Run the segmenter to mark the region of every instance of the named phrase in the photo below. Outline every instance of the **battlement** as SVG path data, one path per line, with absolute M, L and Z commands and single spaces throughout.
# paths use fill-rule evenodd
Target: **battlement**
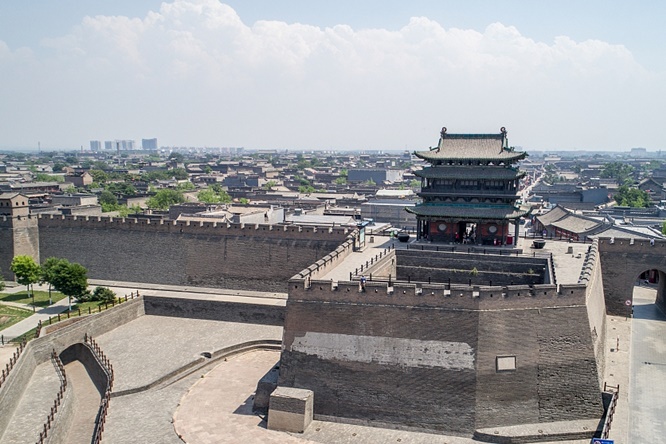
M 39 228 L 69 228 L 119 230 L 169 233 L 180 234 L 230 236 L 257 236 L 265 238 L 306 238 L 316 240 L 344 239 L 352 230 L 342 227 L 304 227 L 289 225 L 251 224 L 234 224 L 211 221 L 187 221 L 165 220 L 154 221 L 138 218 L 125 218 L 93 216 L 57 215 L 37 215 Z
M 476 286 L 437 284 L 415 284 L 403 282 L 395 282 L 390 287 L 388 282 L 376 281 L 368 281 L 365 285 L 365 291 L 361 291 L 360 283 L 353 281 L 338 281 L 337 285 L 327 280 L 311 280 L 292 278 L 289 283 L 289 294 L 290 301 L 360 304 L 413 306 L 457 310 L 485 310 L 542 308 L 585 305 L 586 295 L 586 288 L 585 284 L 553 285 Z
M 595 268 L 597 265 L 599 257 L 599 240 L 594 240 L 593 244 L 589 247 L 585 257 L 579 278 L 577 283 L 589 284 L 592 278 Z
M 357 231 L 355 231 L 347 236 L 347 240 L 340 245 L 333 251 L 301 271 L 290 279 L 295 280 L 306 280 L 310 281 L 324 275 L 329 271 L 338 265 L 350 254 L 354 251 L 355 240 L 357 235 Z
M 644 253 L 645 254 L 666 254 L 666 240 L 652 240 L 640 239 L 626 238 L 600 237 L 598 240 L 598 245 L 604 245 L 604 251 L 611 252 Z

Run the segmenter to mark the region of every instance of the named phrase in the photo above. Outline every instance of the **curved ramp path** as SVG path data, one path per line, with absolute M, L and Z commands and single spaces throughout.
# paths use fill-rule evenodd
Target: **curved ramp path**
M 81 361 L 76 360 L 64 366 L 68 379 L 68 390 L 72 390 L 71 398 L 76 404 L 72 412 L 71 424 L 68 428 L 64 442 L 74 444 L 89 444 L 94 434 L 95 426 L 95 420 L 98 412 L 101 399 L 101 395 Z
M 280 359 L 279 351 L 256 351 L 233 357 L 220 364 L 198 381 L 183 398 L 174 416 L 174 425 L 176 432 L 184 442 L 191 444 L 234 443 L 273 443 L 277 444 L 304 443 L 308 441 L 284 433 L 266 430 L 264 419 L 252 413 L 253 394 L 258 380 Z
M 41 430 L 60 387 L 60 380 L 52 361 L 49 360 L 37 366 L 14 413 L 7 429 L 0 439 L 0 443 L 27 444 L 34 444 L 38 439 Z M 72 401 L 70 397 L 66 402 Z

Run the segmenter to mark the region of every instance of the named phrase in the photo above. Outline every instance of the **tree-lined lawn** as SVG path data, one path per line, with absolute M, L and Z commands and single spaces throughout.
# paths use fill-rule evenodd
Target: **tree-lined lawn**
M 0 304 L 0 331 L 32 315 L 32 311 L 8 306 Z
M 32 305 L 33 301 L 27 290 L 15 293 L 0 293 L 0 301 L 14 302 Z M 35 305 L 38 307 L 47 307 L 49 304 L 49 296 L 48 291 L 34 291 L 35 299 Z M 54 303 L 66 297 L 61 292 L 52 291 L 52 299 Z

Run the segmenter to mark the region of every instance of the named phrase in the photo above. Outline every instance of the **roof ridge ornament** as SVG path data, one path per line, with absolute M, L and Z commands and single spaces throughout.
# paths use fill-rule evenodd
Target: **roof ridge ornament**
M 443 140 L 445 137 L 447 132 L 447 128 L 443 126 L 440 132 L 440 140 L 437 147 L 437 151 L 440 151 L 442 147 Z
M 508 144 L 508 140 L 507 131 L 505 127 L 503 125 L 500 129 L 501 134 L 503 135 L 503 139 L 502 148 L 504 150 L 513 151 L 509 148 Z

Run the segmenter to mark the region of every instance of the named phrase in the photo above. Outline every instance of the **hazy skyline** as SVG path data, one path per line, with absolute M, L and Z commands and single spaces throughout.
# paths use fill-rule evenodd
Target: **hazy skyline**
M 511 144 L 530 150 L 626 150 L 640 146 L 652 151 L 666 149 L 661 125 L 666 117 L 666 29 L 662 25 L 666 5 L 656 1 L 627 4 L 617 1 L 562 2 L 430 1 L 257 1 L 177 0 L 173 1 L 93 0 L 5 0 L 0 6 L 0 148 L 55 148 L 75 149 L 94 140 L 158 138 L 159 145 L 194 146 L 241 146 L 251 149 L 424 149 L 437 143 L 440 127 L 446 126 L 450 132 L 498 132 L 501 125 L 507 127 Z

